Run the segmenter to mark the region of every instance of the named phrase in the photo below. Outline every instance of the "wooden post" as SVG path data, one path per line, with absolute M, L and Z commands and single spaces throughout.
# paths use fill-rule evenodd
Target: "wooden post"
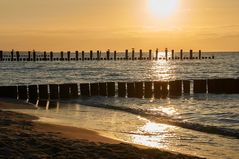
M 90 92 L 89 83 L 81 83 L 80 86 L 80 92 L 81 96 L 84 96 L 89 97 L 90 96 Z
M 0 61 L 3 61 L 3 52 L 4 51 L 0 50 Z
M 94 51 L 90 50 L 90 60 L 94 59 L 93 58 L 93 52 Z
M 108 48 L 107 53 L 107 60 L 111 59 L 110 58 L 110 50 Z
M 126 83 L 124 82 L 118 82 L 118 97 L 126 97 Z
M 206 93 L 206 80 L 194 80 L 194 84 L 193 87 L 194 93 Z
M 70 97 L 70 93 L 69 86 L 68 84 L 60 84 L 59 87 L 59 95 L 60 99 L 66 99 Z
M 169 84 L 169 93 L 170 97 L 181 96 L 182 94 L 182 81 L 181 80 L 177 80 L 175 81 L 170 81 Z
M 156 52 L 156 60 L 158 60 L 158 53 L 159 51 L 157 47 Z
M 168 84 L 168 82 L 160 81 L 155 81 L 154 84 L 154 97 L 157 98 L 166 98 L 168 94 L 168 88 L 167 90 Z
M 28 99 L 27 90 L 27 86 L 18 86 L 18 99 L 21 100 L 27 100 Z
M 75 84 L 69 84 L 70 90 L 70 98 L 77 98 L 78 96 L 78 86 L 75 82 Z
M 183 90 L 184 94 L 189 94 L 190 92 L 190 81 L 188 80 L 183 80 Z
M 161 85 L 159 81 L 155 81 L 154 84 L 154 97 L 159 99 L 161 96 Z
M 77 51 L 75 51 L 75 60 L 78 61 L 79 59 L 79 52 Z
M 152 50 L 150 48 L 149 53 L 149 60 L 152 60 Z
M 174 54 L 174 50 L 173 49 L 171 53 L 173 54 L 171 56 L 173 57 L 171 57 L 173 61 L 175 58 Z
M 113 82 L 108 82 L 107 85 L 107 93 L 108 97 L 114 97 L 115 95 L 115 83 Z
M 83 62 L 85 58 L 84 55 L 84 51 L 82 51 L 82 60 Z
M 39 99 L 48 99 L 48 85 L 40 85 L 38 86 L 39 88 Z
M 33 52 L 33 61 L 36 61 L 36 53 L 34 49 Z
M 29 85 L 28 88 L 29 102 L 34 103 L 36 102 L 38 98 L 37 85 Z
M 144 95 L 143 88 L 143 82 L 135 82 L 135 97 L 139 98 L 143 98 L 143 93 Z
M 43 60 L 46 61 L 47 55 L 46 56 L 46 51 L 44 51 Z
M 102 96 L 107 96 L 107 92 L 106 83 L 99 83 L 99 95 Z
M 135 51 L 133 47 L 132 50 L 132 60 L 135 60 Z
M 115 50 L 114 53 L 114 60 L 116 60 L 117 56 L 116 57 L 117 52 Z
M 193 50 L 190 50 L 190 59 L 193 59 Z
M 129 82 L 128 84 L 127 82 L 127 97 L 130 98 L 135 97 L 135 86 L 133 82 Z
M 14 56 L 13 53 L 14 55 L 14 50 L 12 50 L 11 53 L 11 61 L 14 61 Z
M 97 50 L 97 60 L 100 60 L 100 52 L 101 51 Z
M 32 52 L 28 51 L 28 61 L 31 61 L 31 53 Z
M 19 51 L 16 51 L 16 58 L 18 62 L 20 58 L 20 56 Z
M 50 61 L 53 61 L 53 52 L 51 50 L 50 55 Z
M 70 51 L 67 51 L 67 60 L 70 61 Z
M 128 50 L 126 48 L 125 53 L 125 59 L 128 60 Z
M 90 92 L 91 96 L 98 96 L 99 94 L 99 84 L 97 83 L 91 83 L 90 86 Z
M 59 89 L 57 84 L 51 84 L 49 85 L 50 91 L 50 99 L 58 99 L 59 97 Z
M 168 49 L 166 47 L 165 52 L 165 59 L 168 60 Z
M 147 98 L 152 98 L 153 94 L 152 87 L 152 82 L 144 82 L 144 97 Z
M 139 59 L 142 60 L 143 56 L 142 55 L 142 49 L 140 49 L 140 55 Z
M 201 59 L 201 50 L 199 50 L 199 59 Z
M 60 60 L 60 61 L 64 61 L 64 52 L 62 50 L 61 52 L 60 55 L 61 53 Z
M 181 48 L 180 53 L 180 60 L 183 60 L 183 50 Z

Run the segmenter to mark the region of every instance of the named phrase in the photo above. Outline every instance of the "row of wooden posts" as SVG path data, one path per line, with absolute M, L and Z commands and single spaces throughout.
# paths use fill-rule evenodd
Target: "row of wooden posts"
M 205 59 L 214 59 L 214 56 L 206 57 L 202 56 L 202 52 L 199 49 L 198 56 L 194 57 L 193 54 L 193 50 L 190 50 L 189 55 L 189 57 L 183 56 L 183 50 L 180 50 L 180 56 L 175 56 L 175 52 L 173 49 L 171 52 L 171 56 L 169 57 L 168 55 L 169 53 L 167 49 L 165 49 L 165 57 L 159 57 L 159 53 L 158 48 L 155 52 L 155 56 L 152 56 L 152 50 L 149 50 L 148 55 L 148 57 L 143 57 L 143 52 L 141 49 L 139 52 L 139 58 L 135 57 L 135 53 L 134 48 L 131 53 L 131 58 L 129 55 L 129 51 L 125 49 L 125 56 L 123 57 L 117 57 L 117 53 L 115 50 L 113 53 L 113 57 L 110 56 L 111 54 L 110 50 L 106 51 L 106 57 L 101 57 L 101 51 L 96 52 L 97 56 L 95 57 L 94 58 L 92 49 L 89 53 L 91 57 L 85 57 L 85 53 L 83 50 L 81 53 L 81 57 L 79 57 L 79 51 L 75 51 L 75 57 L 73 58 L 71 57 L 71 53 L 69 50 L 67 53 L 67 57 L 64 57 L 64 52 L 60 52 L 60 57 L 54 57 L 54 53 L 51 51 L 47 56 L 47 52 L 43 52 L 43 56 L 39 56 L 35 51 L 28 51 L 28 54 L 26 58 L 26 56 L 22 57 L 19 51 L 13 52 L 15 51 L 11 51 L 9 56 L 5 56 L 1 50 L 0 53 L 0 61 L 75 61 L 82 60 L 80 61 L 89 60 L 177 60 L 190 59 L 188 60 L 196 59 L 200 59 L 198 60 Z
M 0 86 L 0 97 L 14 98 L 15 99 L 24 100 L 35 101 L 39 99 L 55 99 L 53 100 L 62 99 L 77 98 L 80 96 L 84 97 L 97 96 L 119 97 L 138 98 L 154 98 L 179 97 L 185 94 L 190 94 L 191 89 L 193 93 L 204 93 L 227 94 L 239 94 L 239 79 L 210 79 L 208 80 L 184 80 L 166 81 L 162 81 L 134 82 L 115 82 L 93 83 L 67 84 L 59 84 L 39 85 L 17 86 Z

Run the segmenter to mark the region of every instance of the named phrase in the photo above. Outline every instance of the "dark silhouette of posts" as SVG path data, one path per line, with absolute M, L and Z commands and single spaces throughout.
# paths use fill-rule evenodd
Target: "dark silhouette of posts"
M 20 61 L 20 56 L 19 51 L 16 51 L 16 57 L 17 61 Z
M 106 59 L 109 60 L 110 58 L 110 50 L 107 50 L 107 54 L 106 52 L 107 56 Z
M 27 100 L 28 98 L 27 90 L 27 86 L 18 86 L 18 99 L 21 100 Z
M 57 84 L 51 84 L 49 85 L 50 95 L 50 99 L 58 99 L 59 97 L 59 89 Z
M 183 60 L 183 50 L 181 48 L 180 53 L 180 60 Z
M 152 60 L 152 50 L 149 50 L 149 60 Z
M 82 51 L 82 60 L 83 62 L 85 58 L 84 55 L 84 51 Z
M 159 51 L 157 47 L 156 52 L 156 60 L 158 60 L 158 53 Z
M 48 99 L 48 86 L 46 85 L 41 85 L 37 86 L 39 87 L 39 99 Z
M 190 59 L 193 59 L 193 50 L 190 50 Z
M 4 97 L 17 99 L 17 86 L 1 86 L 0 89 L 0 97 Z
M 174 81 L 170 81 L 169 84 L 169 93 L 170 97 L 172 97 L 181 96 L 182 94 L 182 81 L 181 80 L 178 80 Z
M 184 80 L 183 83 L 183 90 L 184 94 L 189 94 L 190 92 L 190 81 L 188 80 Z
M 153 96 L 152 83 L 153 82 L 144 82 L 144 97 L 147 98 L 152 98 Z
M 0 50 L 0 61 L 3 61 L 3 52 L 4 51 Z
M 78 96 L 78 86 L 75 82 L 75 84 L 69 84 L 70 90 L 70 98 L 77 98 Z
M 115 50 L 114 52 L 114 60 L 116 60 L 117 56 L 117 52 Z
M 159 99 L 161 96 L 161 85 L 159 81 L 155 81 L 154 84 L 154 97 Z
M 201 50 L 199 50 L 199 59 L 201 59 Z
M 97 60 L 100 60 L 101 56 L 100 58 L 100 52 L 101 51 L 97 50 Z
M 99 84 L 97 83 L 90 83 L 90 92 L 91 96 L 98 96 L 99 94 Z
M 142 50 L 141 48 L 140 51 L 140 55 L 139 59 L 142 60 L 143 59 Z
M 45 62 L 47 58 L 46 51 L 44 51 L 43 55 L 43 59 Z
M 50 55 L 50 61 L 53 61 L 53 52 L 51 50 Z
M 38 98 L 37 85 L 29 85 L 28 87 L 29 101 L 29 102 L 34 103 L 36 102 Z
M 135 97 L 139 98 L 143 98 L 143 93 L 144 95 L 143 88 L 143 82 L 135 82 Z
M 131 83 L 127 83 L 127 97 L 130 98 L 135 97 L 135 86 L 133 82 L 129 82 Z
M 113 82 L 108 82 L 107 85 L 107 93 L 108 97 L 114 97 L 115 95 L 115 83 Z
M 176 59 L 175 58 L 174 54 L 174 50 L 172 50 L 171 55 L 172 60 Z
M 99 83 L 99 95 L 102 96 L 107 96 L 107 88 L 106 83 Z
M 133 47 L 132 49 L 132 60 L 136 59 L 135 58 L 135 51 Z
M 81 83 L 80 86 L 80 95 L 82 96 L 89 97 L 90 95 L 90 89 L 89 85 L 90 87 L 89 83 Z
M 33 52 L 33 61 L 36 61 L 36 53 L 34 49 Z
M 28 51 L 28 61 L 31 61 L 31 53 L 32 52 Z
M 70 61 L 70 51 L 67 51 L 67 60 Z
M 194 80 L 194 84 L 193 87 L 194 93 L 206 93 L 206 80 Z
M 59 93 L 60 99 L 66 99 L 70 97 L 70 89 L 68 84 L 60 84 L 59 87 Z
M 90 50 L 90 60 L 94 59 L 93 58 L 93 52 L 94 51 Z
M 14 61 L 14 50 L 12 50 L 11 53 L 11 61 Z
M 75 51 L 75 60 L 78 61 L 79 59 L 79 52 L 77 51 Z
M 168 85 L 168 82 L 162 81 L 155 81 L 154 84 L 154 97 L 159 99 L 160 98 L 166 98 L 168 94 L 168 88 L 167 90 Z
M 60 61 L 64 61 L 64 52 L 62 50 L 61 52 L 60 55 L 61 53 L 60 57 Z
M 118 97 L 126 97 L 126 83 L 124 82 L 118 82 Z
M 168 49 L 166 47 L 165 52 L 165 59 L 168 60 Z
M 125 59 L 128 60 L 128 50 L 126 48 L 125 53 Z

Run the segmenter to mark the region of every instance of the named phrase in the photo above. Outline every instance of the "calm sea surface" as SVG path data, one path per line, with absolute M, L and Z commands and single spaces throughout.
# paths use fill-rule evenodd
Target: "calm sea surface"
M 209 158 L 230 158 L 234 159 L 239 158 L 239 95 L 229 95 L 223 94 L 219 95 L 207 94 L 189 94 L 176 99 L 148 99 L 120 98 L 116 97 L 112 98 L 96 97 L 63 101 L 58 101 L 57 108 L 45 110 L 43 107 L 36 110 L 20 110 L 20 111 L 36 115 L 40 117 L 40 121 L 80 127 L 98 131 L 104 135 L 116 138 L 127 142 L 140 144 Z M 239 78 L 239 53 L 204 53 L 203 56 L 215 56 L 215 60 L 183 60 L 167 61 L 163 60 L 155 61 L 87 61 L 55 62 L 0 62 L 0 85 L 49 84 L 93 82 L 122 81 L 148 81 L 163 80 L 186 79 L 202 79 L 225 78 Z

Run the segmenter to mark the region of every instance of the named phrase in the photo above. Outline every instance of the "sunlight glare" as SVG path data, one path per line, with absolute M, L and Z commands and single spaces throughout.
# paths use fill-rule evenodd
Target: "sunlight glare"
M 149 0 L 149 8 L 150 12 L 154 15 L 152 16 L 161 17 L 168 17 L 172 15 L 178 6 L 178 1 L 180 0 Z

